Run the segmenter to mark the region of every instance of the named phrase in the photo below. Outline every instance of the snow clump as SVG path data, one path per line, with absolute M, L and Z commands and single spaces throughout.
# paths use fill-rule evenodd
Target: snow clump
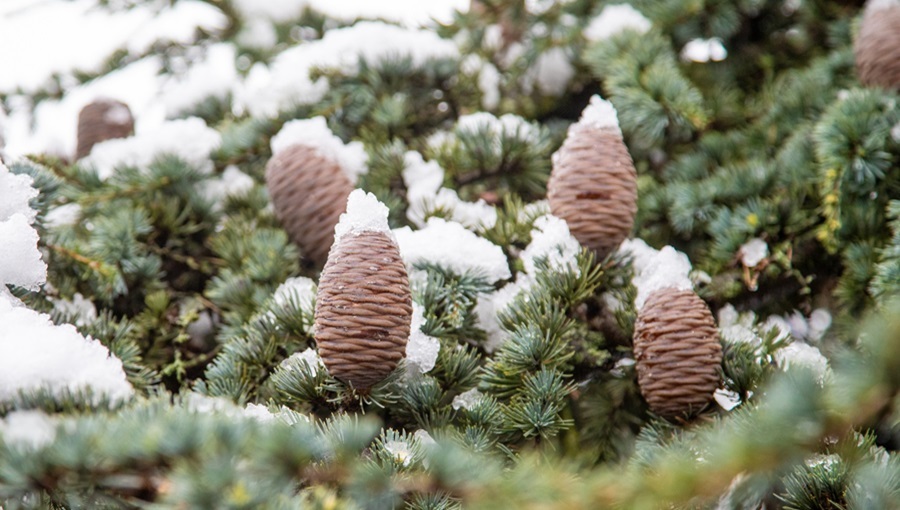
M 667 246 L 660 250 L 656 250 L 650 247 L 641 239 L 628 239 L 623 242 L 619 249 L 619 253 L 631 257 L 634 274 L 632 282 L 637 290 L 635 301 L 636 308 L 640 310 L 650 295 L 655 291 L 666 288 L 674 288 L 680 290 L 688 290 L 693 288 L 689 275 L 691 271 L 691 265 L 687 255 L 676 250 L 672 246 Z
M 421 329 L 425 322 L 424 315 L 424 308 L 417 303 L 413 302 L 413 313 L 411 321 L 410 335 L 406 347 L 406 358 L 409 367 L 415 370 L 416 373 L 421 374 L 427 373 L 434 368 L 440 348 L 440 343 L 437 339 L 422 332 Z
M 407 211 L 407 218 L 420 229 L 426 225 L 426 218 L 435 210 L 449 215 L 449 219 L 459 223 L 470 229 L 479 230 L 491 228 L 496 223 L 497 215 L 496 209 L 482 200 L 473 203 L 462 201 L 455 190 L 442 187 L 445 172 L 436 161 L 425 162 L 420 153 L 413 151 L 409 151 L 404 155 L 405 165 L 402 175 L 407 191 L 407 199 L 410 205 Z
M 380 202 L 374 194 L 366 192 L 360 189 L 356 189 L 348 195 L 346 212 L 341 214 L 339 221 L 335 228 L 335 240 L 337 241 L 344 236 L 350 234 L 359 234 L 363 232 L 380 232 L 394 238 L 388 223 L 389 208 Z
M 629 4 L 612 4 L 606 6 L 598 16 L 594 17 L 585 29 L 583 34 L 587 40 L 593 42 L 608 39 L 627 30 L 635 31 L 641 34 L 646 33 L 651 27 L 651 22 Z
M 431 217 L 423 229 L 414 231 L 408 227 L 399 228 L 394 230 L 401 254 L 409 269 L 420 263 L 429 263 L 438 265 L 459 275 L 467 273 L 483 277 L 490 283 L 508 279 L 511 275 L 505 254 L 500 247 L 468 230 L 459 223 L 445 220 L 441 218 Z
M 94 167 L 102 180 L 112 176 L 117 167 L 127 166 L 146 167 L 159 157 L 166 155 L 176 156 L 188 164 L 206 173 L 212 172 L 212 163 L 209 154 L 221 144 L 221 136 L 215 129 L 209 128 L 201 118 L 191 117 L 186 119 L 167 121 L 152 131 L 138 134 L 127 138 L 109 140 L 96 144 L 89 155 L 82 161 L 87 165 Z

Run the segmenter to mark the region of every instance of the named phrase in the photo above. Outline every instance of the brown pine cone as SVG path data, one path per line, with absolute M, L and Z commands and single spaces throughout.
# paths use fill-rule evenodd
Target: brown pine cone
M 664 417 L 695 414 L 707 405 L 720 384 L 720 367 L 722 359 L 722 351 L 715 322 L 705 302 L 694 291 L 665 288 L 653 292 L 640 310 L 635 324 L 634 349 L 639 386 L 642 394 L 653 412 Z
M 382 232 L 364 231 L 344 235 L 333 245 L 322 273 L 318 288 L 315 316 L 315 335 L 319 353 L 331 375 L 359 389 L 366 389 L 382 380 L 393 371 L 404 356 L 412 318 L 412 301 L 407 272 L 398 247 L 392 238 Z
M 88 155 L 95 144 L 111 139 L 128 137 L 134 133 L 134 120 L 128 106 L 120 101 L 108 99 L 99 99 L 81 108 L 78 119 L 76 161 Z
M 636 173 L 631 157 L 618 129 L 578 123 L 572 126 L 565 141 L 553 159 L 553 167 L 548 184 L 547 194 L 552 214 L 566 220 L 573 236 L 584 246 L 594 251 L 601 258 L 614 251 L 631 231 L 637 210 L 637 196 Z
M 889 4 L 883 1 L 877 3 L 870 0 L 865 10 L 854 47 L 857 71 L 860 80 L 864 85 L 889 89 L 900 90 L 900 1 Z
M 334 236 L 334 228 L 344 210 L 348 194 L 353 190 L 353 185 L 336 161 L 324 156 L 315 148 L 297 144 L 280 151 L 268 161 L 265 174 L 267 186 L 277 217 L 294 243 L 299 246 L 304 256 L 318 264 L 325 262 Z

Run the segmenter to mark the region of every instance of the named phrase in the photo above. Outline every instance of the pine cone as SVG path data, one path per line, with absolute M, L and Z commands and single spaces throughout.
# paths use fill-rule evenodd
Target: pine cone
M 99 99 L 83 107 L 79 114 L 77 136 L 76 161 L 88 155 L 95 144 L 111 139 L 128 137 L 134 133 L 134 121 L 130 109 L 126 104 L 119 101 L 108 99 Z
M 854 46 L 857 71 L 861 82 L 868 86 L 900 90 L 900 3 L 877 6 L 870 0 L 866 8 Z
M 365 231 L 345 235 L 335 242 L 322 273 L 318 288 L 315 318 L 318 351 L 330 374 L 358 389 L 366 389 L 380 381 L 393 371 L 404 356 L 412 318 L 412 302 L 407 272 L 398 247 L 386 233 Z
M 547 194 L 552 214 L 567 221 L 571 234 L 583 245 L 603 257 L 615 250 L 631 231 L 637 209 L 637 196 L 636 173 L 631 157 L 618 130 L 586 124 L 575 124 L 571 129 L 563 145 L 554 156 Z
M 694 291 L 665 288 L 651 294 L 640 311 L 635 325 L 634 348 L 639 385 L 642 394 L 653 412 L 665 417 L 696 413 L 711 400 L 720 383 L 720 369 L 722 354 L 716 326 L 711 313 L 704 301 Z
M 274 155 L 267 163 L 265 175 L 268 189 L 278 218 L 294 243 L 300 247 L 305 256 L 319 265 L 327 258 L 334 234 L 334 228 L 343 212 L 347 197 L 354 186 L 335 161 L 322 155 L 315 148 L 303 145 L 292 145 Z

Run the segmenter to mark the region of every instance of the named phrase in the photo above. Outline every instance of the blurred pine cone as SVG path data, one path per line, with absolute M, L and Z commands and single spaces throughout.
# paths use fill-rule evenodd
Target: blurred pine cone
M 547 195 L 552 213 L 566 221 L 573 236 L 583 245 L 592 250 L 602 258 L 615 250 L 631 231 L 637 210 L 637 195 L 636 172 L 630 155 L 620 132 L 616 129 L 595 126 L 588 124 L 577 124 L 571 127 L 565 142 L 553 157 L 553 167 L 549 181 Z
M 128 137 L 134 133 L 134 119 L 128 106 L 124 103 L 110 99 L 98 99 L 83 107 L 79 114 L 78 121 L 77 135 L 76 160 L 80 159 L 88 155 L 95 144 L 111 139 Z
M 343 212 L 347 197 L 354 187 L 336 161 L 324 156 L 315 148 L 297 144 L 280 151 L 267 162 L 265 175 L 267 185 L 277 217 L 294 243 L 299 246 L 303 255 L 318 264 L 325 262 L 334 236 L 334 228 Z

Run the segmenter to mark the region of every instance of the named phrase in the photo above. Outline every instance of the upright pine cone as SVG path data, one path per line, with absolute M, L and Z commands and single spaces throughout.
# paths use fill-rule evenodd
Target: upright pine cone
M 98 99 L 82 108 L 79 114 L 78 121 L 76 160 L 80 159 L 88 155 L 94 145 L 106 140 L 131 136 L 134 132 L 134 120 L 128 106 L 124 103 L 110 99 Z
M 359 389 L 366 389 L 382 380 L 395 369 L 399 361 L 404 357 L 412 319 L 412 301 L 407 272 L 398 248 L 387 227 L 387 208 L 377 202 L 373 195 L 365 195 L 360 189 L 349 196 L 348 213 L 341 218 L 342 223 L 353 216 L 362 217 L 362 223 L 371 221 L 353 210 L 361 198 L 384 208 L 383 228 L 355 231 L 351 227 L 348 233 L 337 234 L 321 276 L 318 288 L 315 316 L 315 335 L 319 353 L 331 375 Z
M 631 231 L 637 209 L 636 171 L 618 125 L 615 111 L 611 104 L 595 95 L 579 122 L 571 126 L 562 147 L 554 155 L 547 195 L 552 213 L 566 221 L 573 236 L 583 245 L 603 257 L 615 250 Z
M 665 417 L 670 417 L 697 412 L 708 404 L 720 383 L 720 369 L 722 354 L 716 326 L 711 313 L 704 301 L 694 291 L 665 288 L 651 293 L 639 313 L 635 324 L 634 349 L 639 386 L 642 394 L 653 412 Z
M 882 87 L 888 89 L 900 90 L 900 0 L 869 0 L 866 6 L 859 32 L 854 46 L 857 71 L 861 82 L 867 86 Z
M 276 153 L 267 163 L 265 175 L 267 185 L 277 217 L 294 243 L 298 245 L 306 257 L 318 264 L 325 262 L 335 229 L 348 196 L 354 187 L 337 162 L 323 155 L 313 147 L 297 144 L 288 147 Z

